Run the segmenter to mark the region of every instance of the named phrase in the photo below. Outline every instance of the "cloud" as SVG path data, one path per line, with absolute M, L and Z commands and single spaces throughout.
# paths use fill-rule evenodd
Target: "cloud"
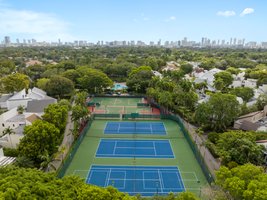
M 0 12 L 0 32 L 6 35 L 10 34 L 17 35 L 28 35 L 33 38 L 42 40 L 47 39 L 45 40 L 56 41 L 59 37 L 63 40 L 73 39 L 73 37 L 68 33 L 68 29 L 70 24 L 60 19 L 55 15 L 47 13 L 36 12 L 27 10 L 18 10 L 2 6 L 1 5 Z
M 252 8 L 245 8 L 241 14 L 239 15 L 242 16 L 243 16 L 254 13 L 254 9 Z
M 151 20 L 147 17 L 144 17 L 143 19 L 144 21 L 148 21 Z
M 172 16 L 168 19 L 171 21 L 172 20 L 176 20 L 176 17 L 174 16 Z
M 217 14 L 218 16 L 229 17 L 234 16 L 237 14 L 233 11 L 227 10 L 229 11 L 218 11 Z
M 174 21 L 176 20 L 176 17 L 174 16 L 172 16 L 167 19 L 163 21 L 167 22 Z

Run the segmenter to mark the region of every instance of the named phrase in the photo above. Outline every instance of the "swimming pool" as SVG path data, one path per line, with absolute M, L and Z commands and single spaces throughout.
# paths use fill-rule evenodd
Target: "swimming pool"
M 117 90 L 121 90 L 129 88 L 124 84 L 126 83 L 115 83 L 111 89 L 115 91 Z

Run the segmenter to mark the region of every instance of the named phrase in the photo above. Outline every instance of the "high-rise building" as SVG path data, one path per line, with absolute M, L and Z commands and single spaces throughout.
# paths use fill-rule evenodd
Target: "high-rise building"
M 159 39 L 159 42 L 158 40 L 157 46 L 161 46 L 161 39 Z
M 11 43 L 10 38 L 9 36 L 5 36 L 4 39 L 4 43 L 5 45 L 9 45 Z

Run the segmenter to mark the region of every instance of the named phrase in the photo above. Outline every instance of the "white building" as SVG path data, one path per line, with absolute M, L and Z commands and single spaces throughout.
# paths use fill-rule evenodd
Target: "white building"
M 7 99 L 6 102 L 7 107 L 9 110 L 1 115 L 0 116 L 0 145 L 6 147 L 12 148 L 16 148 L 19 143 L 21 138 L 24 136 L 23 133 L 24 127 L 32 124 L 35 120 L 40 119 L 44 112 L 44 110 L 49 104 L 56 103 L 57 100 L 48 96 L 47 96 L 45 92 L 37 88 L 32 88 L 34 89 L 28 91 L 28 95 L 25 90 L 23 90 L 17 93 L 10 98 L 2 98 Z M 17 112 L 17 107 L 21 105 L 25 107 L 25 110 L 22 115 Z M 3 135 L 3 131 L 8 128 L 12 129 L 13 133 L 9 134 Z M 2 105 L 4 105 L 4 101 L 1 101 Z
M 193 81 L 196 83 L 208 82 L 207 83 L 208 90 L 212 91 L 216 91 L 215 90 L 213 86 L 213 83 L 215 78 L 214 77 L 215 74 L 221 72 L 222 70 L 215 68 L 212 69 L 208 71 L 206 70 L 203 72 L 197 73 L 193 73 L 193 75 L 197 78 Z
M 52 98 L 48 96 L 45 94 L 47 93 L 42 90 L 35 87 L 32 89 L 28 89 L 28 91 L 27 92 L 24 88 L 22 91 L 18 92 L 8 99 L 6 102 L 7 109 L 9 110 L 16 107 L 21 106 L 25 106 L 23 107 L 27 108 L 27 103 L 30 101 L 35 100 L 50 99 Z
M 0 167 L 3 166 L 5 166 L 11 164 L 15 162 L 15 158 L 13 157 L 8 157 L 4 156 L 3 150 L 0 146 Z

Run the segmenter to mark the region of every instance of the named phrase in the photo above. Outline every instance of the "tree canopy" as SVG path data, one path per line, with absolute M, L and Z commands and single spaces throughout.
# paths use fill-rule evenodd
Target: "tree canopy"
M 29 77 L 23 74 L 19 73 L 15 73 L 6 76 L 1 79 L 0 78 L 0 82 L 3 88 L 2 90 L 6 93 L 11 93 L 19 91 L 23 89 L 28 89 L 29 87 L 30 82 Z
M 11 167 L 4 167 L 0 168 L 0 198 L 7 199 L 67 199 L 71 200 L 76 199 L 104 200 L 111 199 L 118 199 L 125 200 L 136 199 L 136 197 L 131 197 L 126 194 L 120 192 L 116 189 L 112 187 L 102 188 L 95 186 L 86 184 L 82 179 L 74 176 L 68 176 L 61 179 L 57 178 L 53 173 L 45 173 L 35 169 L 30 169 L 20 168 L 9 166 Z
M 137 93 L 141 93 L 145 94 L 146 92 L 146 90 L 149 86 L 151 80 L 154 75 L 152 72 L 152 71 L 151 67 L 147 66 L 140 66 L 142 67 L 135 68 L 131 71 L 128 78 L 126 83 L 128 87 L 128 90 L 133 91 Z
M 216 183 L 226 191 L 228 191 L 231 196 L 236 200 L 263 200 L 267 199 L 267 175 L 262 167 L 260 167 L 250 164 L 246 164 L 230 169 L 226 167 L 222 166 L 216 174 Z
M 24 131 L 24 135 L 25 135 L 21 140 L 18 147 L 19 152 L 20 156 L 24 156 L 34 161 L 37 166 L 42 162 L 41 156 L 47 153 L 50 156 L 57 151 L 57 143 L 60 132 L 53 124 L 40 120 L 36 120 L 32 125 L 28 126 L 25 127 Z
M 81 77 L 77 79 L 80 88 L 87 91 L 89 93 L 102 93 L 105 88 L 110 87 L 113 85 L 113 81 L 104 73 L 102 71 L 86 67 L 85 65 L 84 67 L 80 67 L 76 70 L 79 72 L 80 76 Z
M 260 165 L 264 163 L 264 155 L 263 153 L 264 147 L 256 144 L 256 134 L 252 133 L 253 132 L 233 131 L 229 131 L 221 134 L 220 135 L 216 145 L 218 150 L 219 155 L 222 159 L 223 163 L 226 164 L 230 162 L 234 162 L 241 165 L 247 163 L 251 163 L 256 165 Z
M 208 102 L 207 103 L 203 103 L 199 105 L 198 106 L 195 113 L 195 119 L 199 124 L 210 128 L 213 130 L 220 131 L 224 131 L 234 120 L 238 115 L 239 111 L 239 104 L 237 100 L 236 101 L 236 96 L 230 94 L 214 93 L 216 94 L 212 94 Z
M 52 76 L 45 84 L 45 90 L 47 93 L 47 94 L 52 96 L 55 97 L 63 98 L 65 96 L 71 95 L 74 90 L 74 85 L 72 81 L 67 78 L 60 76 Z

